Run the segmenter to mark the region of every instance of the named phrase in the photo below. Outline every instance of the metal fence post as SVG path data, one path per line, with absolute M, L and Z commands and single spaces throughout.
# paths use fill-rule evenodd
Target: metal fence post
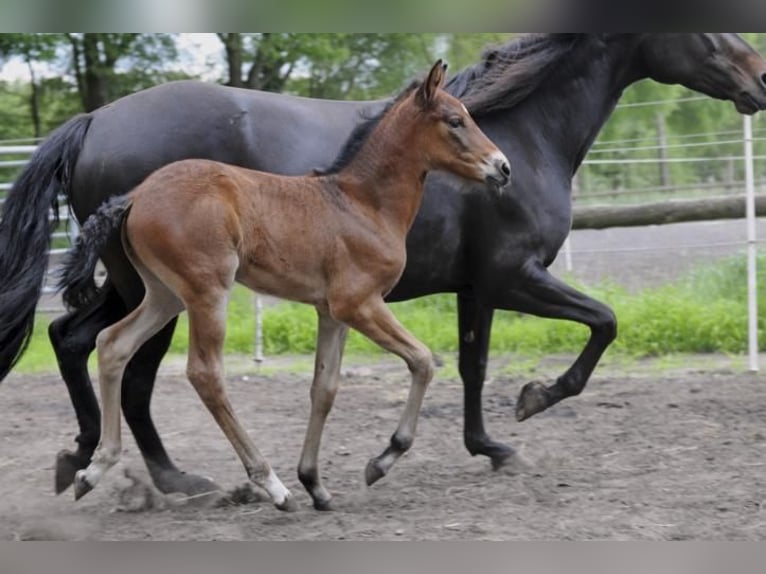
M 759 369 L 758 350 L 758 324 L 756 271 L 757 261 L 755 194 L 753 159 L 752 120 L 750 116 L 744 115 L 744 140 L 746 203 L 747 233 L 747 279 L 748 301 L 748 340 L 749 370 L 756 373 Z

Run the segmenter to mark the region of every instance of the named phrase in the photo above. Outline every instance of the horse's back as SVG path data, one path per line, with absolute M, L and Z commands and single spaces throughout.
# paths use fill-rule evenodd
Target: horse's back
M 196 81 L 176 81 L 137 92 L 96 110 L 76 168 L 71 200 L 78 217 L 88 216 L 108 196 L 126 193 L 158 168 L 175 161 L 190 158 L 204 158 L 275 173 L 302 174 L 330 163 L 355 124 L 361 119 L 360 111 L 375 104 L 312 99 L 223 86 Z

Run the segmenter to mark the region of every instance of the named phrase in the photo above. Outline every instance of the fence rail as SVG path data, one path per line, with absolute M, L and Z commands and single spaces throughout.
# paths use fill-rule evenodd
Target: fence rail
M 645 139 L 628 139 L 596 142 L 591 153 L 583 163 L 583 173 L 590 166 L 622 166 L 626 169 L 647 164 L 660 166 L 677 163 L 728 162 L 730 166 L 743 161 L 746 165 L 744 181 L 730 176 L 725 182 L 716 180 L 678 185 L 667 184 L 602 190 L 593 190 L 581 193 L 575 190 L 572 229 L 604 229 L 610 227 L 642 226 L 693 221 L 707 221 L 721 219 L 741 219 L 748 215 L 747 240 L 743 242 L 750 246 L 749 259 L 754 266 L 754 250 L 756 242 L 752 220 L 755 216 L 766 217 L 766 193 L 755 195 L 754 188 L 753 160 L 766 159 L 766 155 L 753 155 L 752 142 L 766 140 L 764 137 L 754 137 L 749 122 L 750 118 L 746 118 L 744 133 L 732 130 L 722 131 L 712 134 L 690 134 L 676 137 L 687 143 L 671 144 L 663 140 L 657 145 L 646 146 Z M 710 146 L 708 142 L 688 142 L 694 138 L 715 136 L 720 136 L 718 143 L 727 145 L 744 144 L 743 155 L 728 153 L 714 157 L 668 157 L 665 152 L 680 148 Z M 37 147 L 17 140 L 11 145 L 0 145 L 0 170 L 7 172 L 24 166 Z M 61 245 L 72 241 L 78 232 L 77 222 L 70 217 L 64 198 L 59 198 L 61 206 L 58 216 L 64 227 L 54 231 L 53 238 L 56 245 L 50 252 L 54 259 L 68 251 L 69 247 Z M 630 195 L 652 194 L 663 200 L 630 205 L 594 205 L 590 201 L 605 197 L 616 199 Z M 662 150 L 658 157 L 640 157 L 602 158 L 605 153 L 623 154 L 636 152 L 641 153 Z M 678 199 L 670 196 L 683 192 L 696 195 L 707 194 L 706 199 Z M 4 200 L 5 193 L 11 189 L 12 183 L 3 180 L 0 184 L 0 205 Z M 261 334 L 259 330 L 256 334 L 256 359 L 262 359 Z M 256 324 L 260 330 L 261 301 L 256 299 Z M 570 246 L 568 241 L 562 251 L 565 259 L 571 259 Z M 753 278 L 751 269 L 750 291 L 754 292 Z M 708 196 L 712 193 L 726 193 L 726 196 Z M 49 294 L 53 290 L 46 286 L 43 290 Z M 632 147 L 625 145 L 633 142 L 640 144 Z M 45 278 L 47 285 L 51 270 Z

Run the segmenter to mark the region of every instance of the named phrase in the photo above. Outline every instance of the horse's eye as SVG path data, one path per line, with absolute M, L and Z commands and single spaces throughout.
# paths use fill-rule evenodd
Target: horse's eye
M 465 123 L 462 117 L 457 116 L 453 116 L 453 117 L 448 118 L 447 123 L 448 121 L 448 125 L 452 128 L 457 128 L 464 127 Z

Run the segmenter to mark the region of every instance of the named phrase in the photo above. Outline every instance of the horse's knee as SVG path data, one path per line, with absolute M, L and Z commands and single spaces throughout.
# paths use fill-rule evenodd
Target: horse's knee
M 618 328 L 617 318 L 613 310 L 607 307 L 605 307 L 600 316 L 598 321 L 593 325 L 593 333 L 599 335 L 606 344 L 609 344 L 615 340 L 617 336 L 617 326 Z

